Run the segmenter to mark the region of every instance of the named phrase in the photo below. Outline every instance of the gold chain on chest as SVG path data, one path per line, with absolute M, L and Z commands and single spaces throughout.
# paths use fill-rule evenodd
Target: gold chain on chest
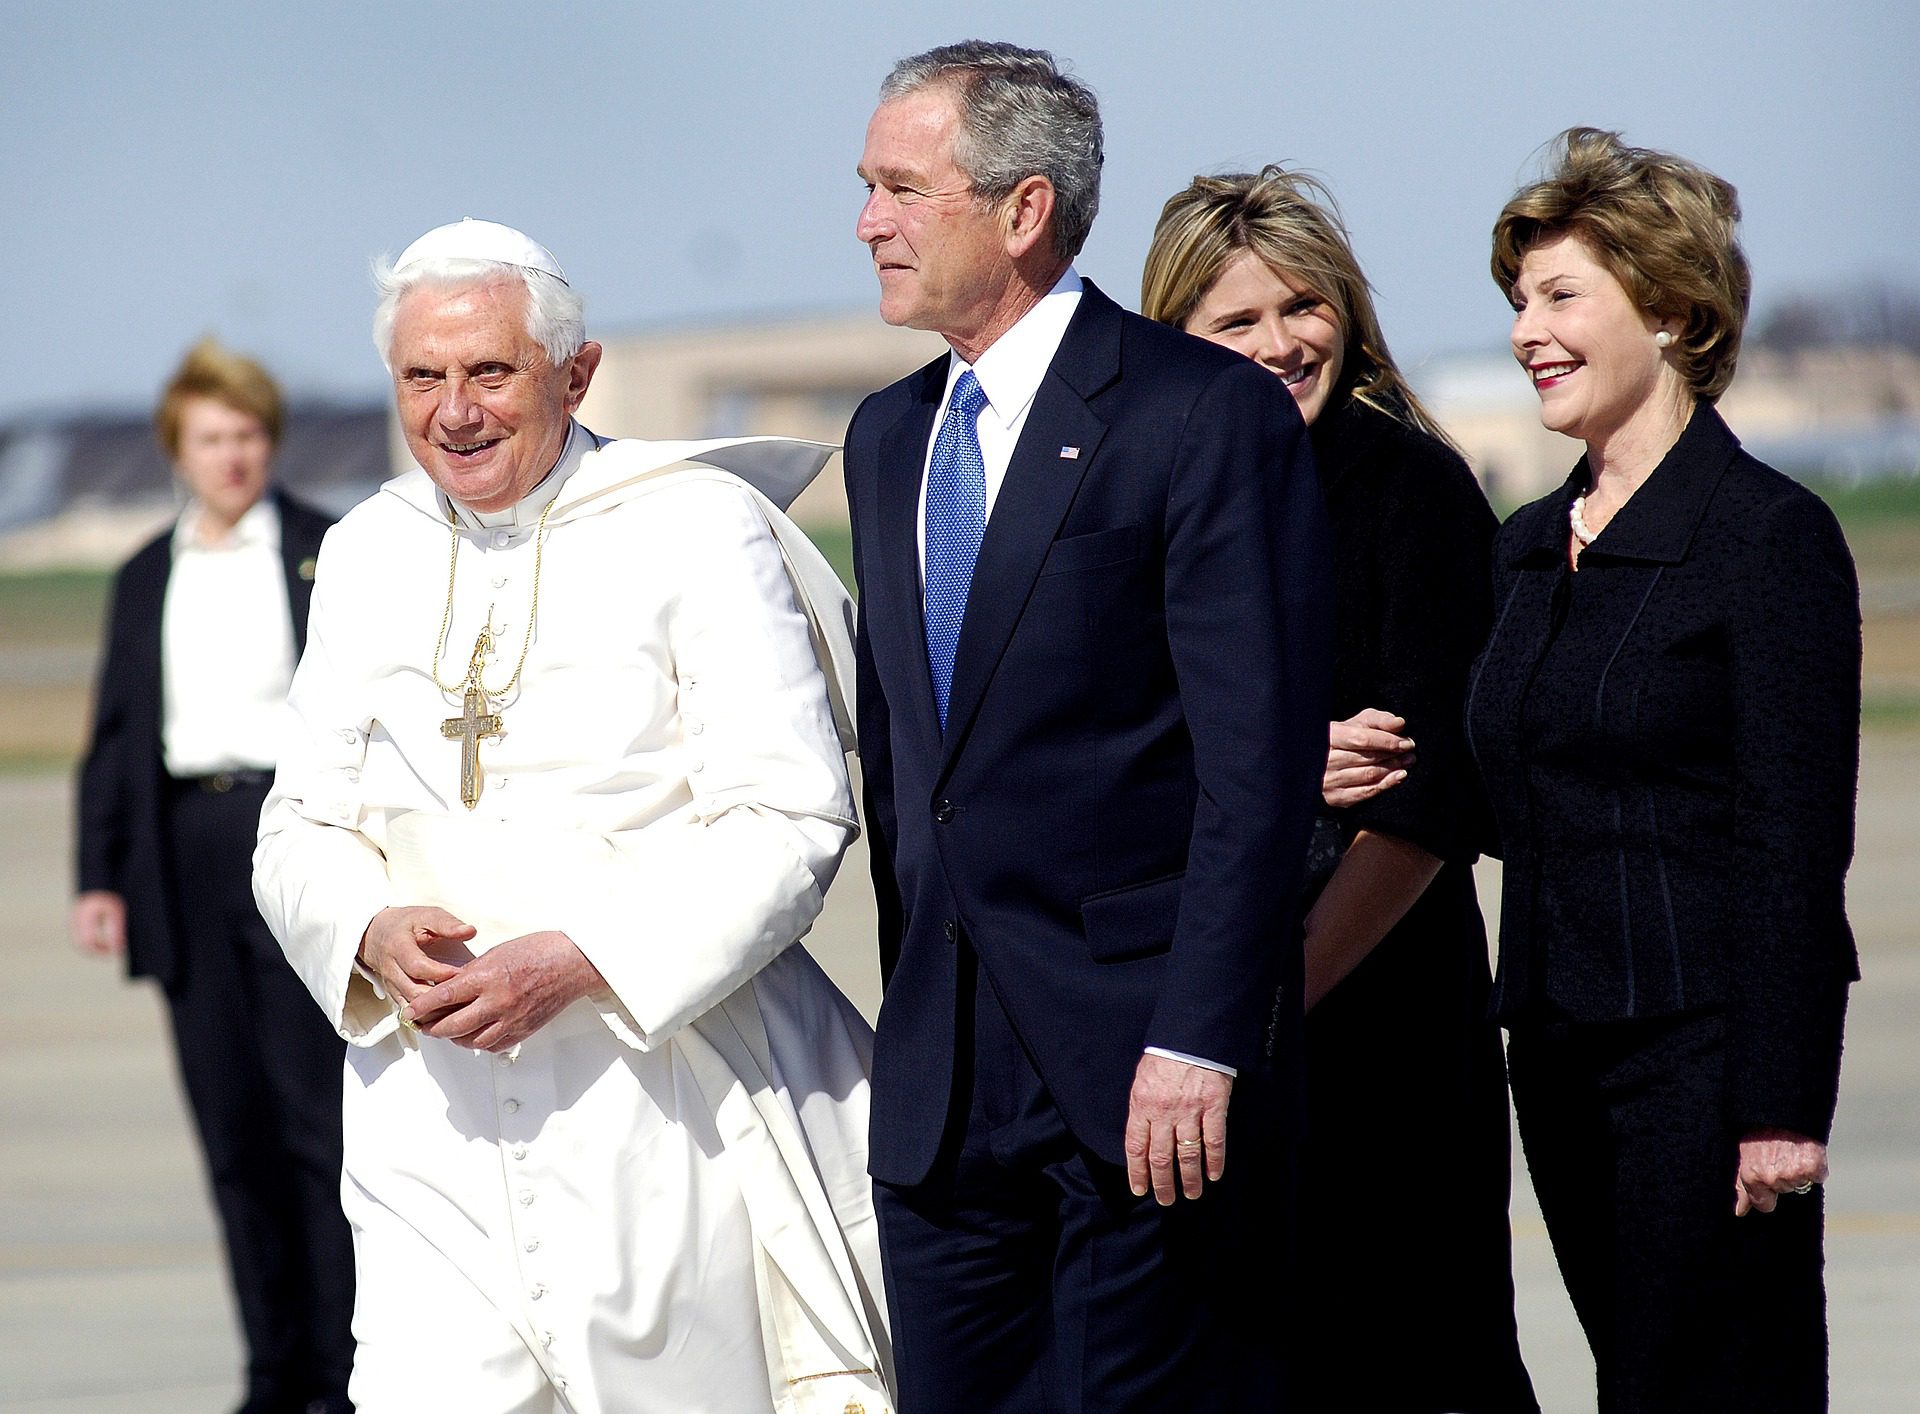
M 461 537 L 453 510 L 449 506 L 450 552 L 447 596 L 441 626 L 435 642 L 430 671 L 434 682 L 443 693 L 457 694 L 470 685 L 479 689 L 488 697 L 501 697 L 511 692 L 522 674 L 535 628 L 538 610 L 546 523 L 554 502 L 550 501 L 540 515 L 534 538 L 535 554 L 532 590 L 521 648 L 511 676 L 506 684 L 497 688 L 485 687 L 480 680 L 480 661 L 492 644 L 491 626 L 492 608 L 490 604 L 486 623 L 477 638 L 466 676 L 450 685 L 439 679 L 439 668 L 453 613 L 458 553 Z

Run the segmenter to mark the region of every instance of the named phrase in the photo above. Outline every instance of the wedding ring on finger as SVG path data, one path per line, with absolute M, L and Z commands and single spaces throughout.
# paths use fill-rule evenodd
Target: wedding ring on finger
M 1184 1156 L 1191 1156 L 1202 1148 L 1203 1140 L 1196 1138 L 1176 1140 L 1175 1148 Z
M 1815 1185 L 1811 1179 L 1798 1185 L 1791 1190 L 1793 1193 L 1803 1195 L 1810 1193 Z

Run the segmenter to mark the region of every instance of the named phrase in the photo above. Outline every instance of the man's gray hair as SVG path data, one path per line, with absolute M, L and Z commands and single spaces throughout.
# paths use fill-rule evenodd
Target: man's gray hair
M 1047 178 L 1057 193 L 1052 232 L 1056 255 L 1070 261 L 1083 246 L 1098 209 L 1104 135 L 1093 90 L 1060 70 L 1050 53 L 997 42 L 972 40 L 939 47 L 899 61 L 881 84 L 882 103 L 943 83 L 953 87 L 961 117 L 953 157 L 981 200 L 994 203 L 1009 194 L 1020 181 L 1036 174 Z
M 397 304 L 408 291 L 423 284 L 450 287 L 484 284 L 499 280 L 518 280 L 527 289 L 526 328 L 528 335 L 542 347 L 554 368 L 559 368 L 579 352 L 585 343 L 584 300 L 569 285 L 545 272 L 502 262 L 467 258 L 433 257 L 410 263 L 403 272 L 395 272 L 392 260 L 383 258 L 374 264 L 373 277 L 379 297 L 373 320 L 373 340 L 384 364 L 392 371 L 391 350 Z

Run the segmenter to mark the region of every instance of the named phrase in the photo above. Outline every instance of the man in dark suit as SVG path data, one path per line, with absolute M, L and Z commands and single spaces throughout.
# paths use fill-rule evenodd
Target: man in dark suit
M 274 737 L 294 664 L 303 648 L 315 561 L 330 518 L 268 487 L 268 469 L 281 426 L 281 396 L 264 369 L 207 341 L 192 350 L 164 394 L 155 428 L 191 499 L 176 526 L 140 550 L 117 575 L 91 744 L 80 776 L 78 882 L 71 929 L 82 952 L 125 956 L 130 975 L 156 978 L 168 1002 L 180 1071 L 206 1158 L 249 1354 L 245 1414 L 335 1414 L 348 1409 L 353 1272 L 350 1234 L 340 1208 L 342 1042 L 323 1021 L 255 909 L 250 884 L 252 848 L 274 761 Z
M 1331 603 L 1324 512 L 1298 414 L 1280 381 L 1225 351 L 1123 312 L 1071 268 L 1097 207 L 1102 131 L 1093 95 L 1040 52 L 972 41 L 902 61 L 884 83 L 859 170 L 870 191 L 857 230 L 875 260 L 886 321 L 940 331 L 953 353 L 865 401 L 847 434 L 846 470 L 861 594 L 859 726 L 887 990 L 878 1025 L 871 1140 L 903 1408 L 921 1411 L 1275 1408 L 1281 1401 L 1273 1359 L 1286 1334 L 1276 1304 L 1247 1310 L 1242 1280 L 1285 1291 L 1268 1260 L 1287 1207 L 1278 1100 L 1296 1089 L 1299 953 L 1292 898 L 1324 762 Z

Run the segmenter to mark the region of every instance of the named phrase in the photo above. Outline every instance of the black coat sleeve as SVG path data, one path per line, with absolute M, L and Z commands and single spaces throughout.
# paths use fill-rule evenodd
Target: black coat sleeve
M 1736 606 L 1730 621 L 1735 779 L 1733 821 L 1738 927 L 1730 969 L 1730 1104 L 1738 1130 L 1774 1125 L 1824 1140 L 1830 1130 L 1837 1094 L 1846 984 L 1859 973 L 1844 909 L 1844 881 L 1853 846 L 1860 721 L 1861 624 L 1856 573 L 1839 527 L 1824 503 L 1798 490 L 1768 506 L 1737 574 Z
M 1492 617 L 1491 556 L 1497 521 L 1465 463 L 1437 443 L 1425 449 L 1408 437 L 1382 450 L 1403 460 L 1381 479 L 1372 547 L 1379 617 L 1376 660 L 1370 667 L 1366 705 L 1393 712 L 1407 720 L 1406 734 L 1415 741 L 1416 761 L 1404 783 L 1346 811 L 1349 825 L 1406 839 L 1444 859 L 1469 861 L 1489 844 L 1493 831 L 1490 813 L 1465 741 L 1462 712 L 1469 669 L 1486 640 Z
M 156 606 L 140 603 L 135 587 L 140 577 L 133 562 L 115 576 L 105 636 L 105 648 L 97 682 L 93 726 L 78 780 L 76 891 L 124 891 L 123 872 L 133 828 L 132 781 L 138 754 L 146 744 L 136 741 L 134 695 L 141 689 L 131 660 L 136 617 L 157 612 Z

